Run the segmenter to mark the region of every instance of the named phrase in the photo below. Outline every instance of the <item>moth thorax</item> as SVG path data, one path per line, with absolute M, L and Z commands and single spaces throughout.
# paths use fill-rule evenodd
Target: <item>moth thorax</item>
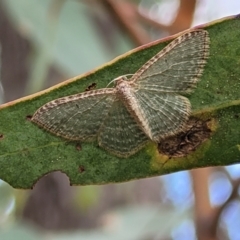
M 122 79 L 118 79 L 117 82 L 116 87 L 117 93 L 119 96 L 120 97 L 123 99 L 127 99 L 132 95 L 131 92 L 131 86 L 130 88 L 129 83 L 121 78 Z

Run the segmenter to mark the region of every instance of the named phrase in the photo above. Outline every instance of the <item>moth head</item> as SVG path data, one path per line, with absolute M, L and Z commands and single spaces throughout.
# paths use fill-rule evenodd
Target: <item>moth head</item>
M 127 81 L 123 78 L 119 78 L 116 82 L 116 88 L 117 92 L 121 95 L 128 95 L 130 90 L 129 82 Z

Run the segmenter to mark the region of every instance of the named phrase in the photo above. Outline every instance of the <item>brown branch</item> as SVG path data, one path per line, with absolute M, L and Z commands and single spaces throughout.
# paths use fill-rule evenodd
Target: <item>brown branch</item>
M 171 35 L 182 31 L 189 28 L 191 25 L 193 18 L 194 12 L 196 5 L 196 0 L 181 0 L 177 15 L 175 19 L 172 23 L 171 25 L 166 25 L 159 22 L 149 17 L 148 16 L 147 11 L 146 14 L 144 10 L 138 13 L 139 18 L 145 22 L 146 23 L 156 28 L 161 30 L 166 31 Z
M 135 5 L 123 0 L 122 1 L 110 0 L 109 0 L 102 1 L 106 4 L 105 5 L 113 15 L 121 27 L 125 30 L 135 43 L 137 45 L 142 45 L 151 41 L 151 40 L 147 32 L 143 29 L 139 23 L 138 16 L 138 11 L 136 6 Z
M 201 169 L 191 170 L 192 177 L 195 200 L 195 221 L 197 237 L 200 240 L 216 240 L 216 235 L 212 235 L 212 226 L 211 228 L 212 220 L 212 214 L 213 210 L 209 200 L 209 192 L 208 183 L 209 175 L 211 174 L 212 168 L 205 168 Z
M 240 179 L 232 181 L 228 173 L 222 166 L 219 170 L 225 171 L 228 177 L 232 182 L 233 189 L 231 194 L 226 202 L 222 206 L 213 208 L 210 204 L 209 200 L 208 191 L 208 181 L 211 169 L 217 170 L 219 168 L 208 168 L 195 170 L 191 171 L 192 173 L 194 189 L 195 197 L 195 216 L 196 228 L 198 239 L 210 240 L 217 239 L 218 229 L 219 225 L 219 221 L 222 213 L 229 204 L 231 202 L 238 197 L 238 190 L 240 183 Z M 225 235 L 225 232 L 220 233 Z
M 170 30 L 169 28 L 169 33 L 172 34 L 183 31 L 183 30 L 188 29 L 191 25 L 193 19 L 195 7 L 196 7 L 196 0 L 181 0 L 180 2 L 180 6 L 178 10 L 178 13 L 174 21 L 171 25 Z
M 173 23 L 169 26 L 163 24 L 149 17 L 148 16 L 148 9 L 139 11 L 137 5 L 126 0 L 117 1 L 115 0 L 107 0 L 97 1 L 92 0 L 90 1 L 85 1 L 86 4 L 93 4 L 97 5 L 101 4 L 111 15 L 113 20 L 122 28 L 137 46 L 145 44 L 151 41 L 151 37 L 147 31 L 143 26 L 143 24 L 146 24 L 157 29 L 158 30 L 162 30 L 170 34 L 174 34 L 185 29 L 189 28 L 192 22 L 194 12 L 196 4 L 196 0 L 181 0 L 177 15 Z
M 214 209 L 213 216 L 212 215 L 213 223 L 212 228 L 216 235 L 217 234 L 218 226 L 220 217 L 222 213 L 229 204 L 231 202 L 236 198 L 238 197 L 238 191 L 240 183 L 240 178 L 232 182 L 232 188 L 233 186 L 232 192 L 228 199 L 223 205 L 219 207 Z

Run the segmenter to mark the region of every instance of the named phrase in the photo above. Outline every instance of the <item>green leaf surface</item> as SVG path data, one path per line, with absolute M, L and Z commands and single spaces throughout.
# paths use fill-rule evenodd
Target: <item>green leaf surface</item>
M 160 153 L 156 144 L 150 143 L 138 153 L 126 159 L 119 158 L 98 147 L 96 142 L 90 143 L 81 143 L 81 147 L 73 142 L 68 142 L 41 129 L 28 120 L 27 116 L 32 115 L 42 105 L 54 99 L 82 92 L 92 83 L 96 83 L 98 88 L 106 87 L 111 80 L 121 75 L 133 73 L 147 61 L 177 36 L 170 37 L 164 41 L 157 41 L 141 47 L 126 54 L 97 70 L 70 80 L 46 90 L 4 105 L 0 106 L 0 178 L 17 188 L 31 188 L 37 180 L 47 173 L 58 170 L 64 172 L 69 178 L 72 185 L 102 184 L 125 181 L 164 174 L 181 170 L 210 166 L 225 165 L 240 162 L 240 55 L 240 16 L 233 16 L 201 27 L 209 32 L 211 41 L 210 48 L 210 56 L 203 75 L 194 93 L 189 96 L 193 110 L 193 114 L 198 120 L 206 121 L 210 135 L 183 157 L 172 157 Z M 184 134 L 185 138 L 190 136 Z

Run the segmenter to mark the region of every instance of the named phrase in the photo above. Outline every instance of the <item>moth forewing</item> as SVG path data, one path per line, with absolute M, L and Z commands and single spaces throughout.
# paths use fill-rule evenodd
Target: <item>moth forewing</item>
M 196 87 L 196 83 L 199 81 L 208 57 L 209 55 L 209 43 L 210 41 L 208 32 L 204 30 L 195 30 L 184 34 L 174 40 L 142 66 L 133 76 L 130 80 L 131 82 L 135 83 L 136 87 L 144 88 L 150 90 L 162 92 L 189 93 Z

